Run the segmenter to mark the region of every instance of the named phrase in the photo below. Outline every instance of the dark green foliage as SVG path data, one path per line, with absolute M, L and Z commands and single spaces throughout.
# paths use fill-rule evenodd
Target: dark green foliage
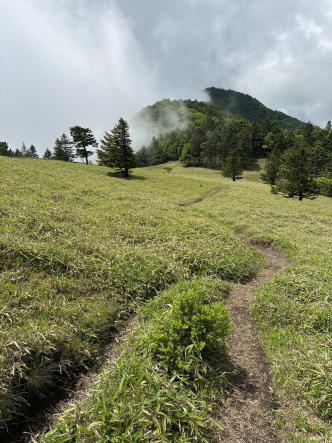
M 20 149 L 16 149 L 14 152 L 13 156 L 16 157 L 23 157 L 23 154 L 21 150 Z
M 330 120 L 329 120 L 326 125 L 325 129 L 328 131 L 330 131 L 332 129 L 332 125 Z
M 274 147 L 267 160 L 265 165 L 265 169 L 263 173 L 261 175 L 262 180 L 267 183 L 271 184 L 272 186 L 276 184 L 278 177 L 281 164 L 281 152 L 279 148 L 278 147 Z
M 180 158 L 180 160 L 183 164 L 185 166 L 200 166 L 201 164 L 201 149 L 199 144 L 195 143 L 191 140 L 185 144 L 183 148 L 182 154 Z
M 317 140 L 311 148 L 310 147 L 309 154 L 309 158 L 312 172 L 314 177 L 316 178 L 322 174 L 326 169 L 329 162 L 329 154 L 324 148 L 321 141 Z
M 58 160 L 64 161 L 68 162 L 73 160 L 74 156 L 73 149 L 73 144 L 69 138 L 66 134 L 62 134 L 62 136 L 61 137 L 56 139 L 54 148 L 53 159 Z
M 148 151 L 151 165 L 155 165 L 162 164 L 168 161 L 168 157 L 167 153 L 163 150 L 162 146 L 162 142 L 161 138 L 159 142 L 154 136 L 151 143 L 149 146 Z
M 297 119 L 287 115 L 282 112 L 269 109 L 263 104 L 256 99 L 247 94 L 245 94 L 231 90 L 227 90 L 220 88 L 211 87 L 206 89 L 207 92 L 213 105 L 220 109 L 253 121 L 262 123 L 266 121 L 276 121 L 283 127 L 290 130 L 303 129 L 304 123 Z
M 52 152 L 49 148 L 47 148 L 44 153 L 43 158 L 47 160 L 53 159 L 52 158 L 53 155 Z
M 122 118 L 120 118 L 118 124 L 112 129 L 111 133 L 106 132 L 103 139 L 101 141 L 101 148 L 97 152 L 100 165 L 116 168 L 122 173 L 124 177 L 128 177 L 130 168 L 136 167 L 136 159 L 133 151 L 131 147 L 131 141 L 129 133 L 129 124 Z
M 87 149 L 89 146 L 96 147 L 97 143 L 95 138 L 92 133 L 91 129 L 78 126 L 70 127 L 70 133 L 74 144 L 76 149 L 76 156 L 85 159 L 86 164 L 88 165 L 88 157 L 93 155 L 93 151 L 90 151 Z
M 310 161 L 310 152 L 308 147 L 303 139 L 299 137 L 296 141 L 295 146 L 284 153 L 279 178 L 277 185 L 277 190 L 287 193 L 291 197 L 298 196 L 300 201 L 306 196 L 310 196 L 316 194 L 316 189 Z
M 234 181 L 242 174 L 243 170 L 243 161 L 238 150 L 234 149 L 230 151 L 230 154 L 225 159 L 223 163 L 222 169 L 222 173 L 225 177 L 229 177 Z
M 330 197 L 332 197 L 332 178 L 322 177 L 315 179 L 315 182 L 317 185 L 320 194 Z
M 150 162 L 149 155 L 147 148 L 145 146 L 141 146 L 143 147 L 138 151 L 136 153 L 136 162 L 138 167 L 144 167 L 149 166 Z
M 307 145 L 313 145 L 315 141 L 314 129 L 315 129 L 314 125 L 310 122 L 307 122 L 305 125 L 303 132 L 304 140 Z
M 26 150 L 26 152 L 25 157 L 32 158 L 38 158 L 38 154 L 36 149 L 34 145 L 31 145 L 29 149 Z
M 7 143 L 5 142 L 0 142 L 0 156 L 13 156 L 14 153 L 10 150 Z
M 215 303 L 212 307 L 202 303 L 203 297 L 202 292 L 193 289 L 178 294 L 173 303 L 172 310 L 163 318 L 163 322 L 158 324 L 147 337 L 147 341 L 156 359 L 162 362 L 166 369 L 184 377 L 188 377 L 192 380 L 198 380 L 203 377 L 207 370 L 207 366 L 199 363 L 202 359 L 206 364 L 213 363 L 215 358 L 226 354 L 225 349 L 225 340 L 229 333 L 229 313 L 223 303 Z

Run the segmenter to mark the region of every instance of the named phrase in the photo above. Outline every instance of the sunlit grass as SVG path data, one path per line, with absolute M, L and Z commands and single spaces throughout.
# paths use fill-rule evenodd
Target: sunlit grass
M 181 168 L 175 168 L 170 174 L 161 167 L 136 171 L 136 179 L 127 180 L 107 176 L 108 168 L 51 161 L 0 158 L 0 212 L 1 216 L 0 235 L 1 272 L 0 277 L 1 322 L 0 329 L 0 406 L 2 422 L 14 418 L 29 401 L 45 394 L 59 383 L 59 377 L 72 373 L 90 364 L 125 317 L 144 301 L 175 282 L 197 275 L 211 275 L 230 280 L 246 280 L 255 273 L 260 264 L 257 254 L 246 248 L 235 238 L 230 228 L 221 228 L 218 223 L 204 216 L 192 214 L 178 205 L 184 201 L 192 199 L 209 190 L 211 185 L 209 177 L 195 178 L 183 176 Z

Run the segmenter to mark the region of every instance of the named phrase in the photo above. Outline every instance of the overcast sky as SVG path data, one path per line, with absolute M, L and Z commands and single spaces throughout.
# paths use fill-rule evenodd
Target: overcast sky
M 6 140 L 12 148 L 19 147 L 23 140 L 28 144 L 35 144 L 40 152 L 53 145 L 55 138 L 76 124 L 92 128 L 98 138 L 107 130 L 112 128 L 120 116 L 131 120 L 134 114 L 143 107 L 165 97 L 176 98 L 204 98 L 203 89 L 212 86 L 235 89 L 254 96 L 270 107 L 284 111 L 306 121 L 310 120 L 321 125 L 332 118 L 332 0 L 84 0 L 0 0 L 0 140 Z

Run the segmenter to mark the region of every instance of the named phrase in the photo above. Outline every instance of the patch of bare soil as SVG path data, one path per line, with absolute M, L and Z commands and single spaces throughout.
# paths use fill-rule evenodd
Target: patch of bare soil
M 30 427 L 24 426 L 20 426 L 15 430 L 7 435 L 4 440 L 0 439 L 1 443 L 26 443 L 38 440 L 39 436 L 49 428 L 65 410 L 73 406 L 86 398 L 92 385 L 97 379 L 105 365 L 110 366 L 115 364 L 120 355 L 120 346 L 130 334 L 133 328 L 136 318 L 134 317 L 129 320 L 124 329 L 114 335 L 112 341 L 105 349 L 101 356 L 97 358 L 93 366 L 86 374 L 82 374 L 77 380 L 68 387 L 61 387 L 58 394 L 58 398 L 51 402 L 51 406 L 47 407 L 47 398 L 45 401 L 45 407 L 41 407 L 41 412 L 28 421 Z
M 211 190 L 207 193 L 198 198 L 193 201 L 185 203 L 180 204 L 179 206 L 186 207 L 191 206 L 198 203 L 210 198 L 220 191 L 222 189 L 219 187 Z
M 257 276 L 248 283 L 236 285 L 229 297 L 227 303 L 231 310 L 233 330 L 229 342 L 231 347 L 230 356 L 232 372 L 228 394 L 222 407 L 218 412 L 218 420 L 223 428 L 217 437 L 217 441 L 230 443 L 241 442 L 260 442 L 265 443 L 283 441 L 277 434 L 274 413 L 276 406 L 270 388 L 271 383 L 269 367 L 265 359 L 264 353 L 250 313 L 250 305 L 259 287 L 273 277 L 290 263 L 279 250 L 273 247 L 249 243 L 251 247 L 265 256 L 267 260 L 267 268 L 259 272 Z M 249 242 L 243 235 L 238 236 L 247 243 Z

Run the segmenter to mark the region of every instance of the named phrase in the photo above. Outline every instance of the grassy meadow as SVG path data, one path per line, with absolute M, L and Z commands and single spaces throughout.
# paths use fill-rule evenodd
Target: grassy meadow
M 171 435 L 177 436 L 175 441 L 212 441 L 202 430 L 212 427 L 213 404 L 223 383 L 222 370 L 201 359 L 197 365 L 202 371 L 190 376 L 179 371 L 178 378 L 169 378 L 160 355 L 157 363 L 153 353 L 162 336 L 157 324 L 170 325 L 169 305 L 179 303 L 191 289 L 200 294 L 203 305 L 212 306 L 225 298 L 232 282 L 249 280 L 263 264 L 263 259 L 237 239 L 234 233 L 238 229 L 257 241 L 272 243 L 281 248 L 293 263 L 261 289 L 253 305 L 253 311 L 273 373 L 273 388 L 279 405 L 278 422 L 288 441 L 328 441 L 331 415 L 331 383 L 332 203 L 327 196 L 301 202 L 272 194 L 269 187 L 260 182 L 258 172 L 247 172 L 243 179 L 236 182 L 223 178 L 219 172 L 197 168 L 182 168 L 176 164 L 135 170 L 135 178 L 125 180 L 107 175 L 107 168 L 49 161 L 0 157 L 0 251 L 1 255 L 0 294 L 1 300 L 0 349 L 0 406 L 2 425 L 18 418 L 30 402 L 48 392 L 64 374 L 72 374 L 88 366 L 114 333 L 132 313 L 139 311 L 137 331 L 124 347 L 118 364 L 104 371 L 91 396 L 77 409 L 66 412 L 42 441 L 55 443 L 69 441 L 128 441 L 128 431 L 135 437 L 132 441 L 173 441 Z M 191 206 L 182 206 L 216 189 L 209 198 Z M 160 392 L 164 392 L 166 408 L 155 400 Z M 160 422 L 152 420 L 151 410 L 160 412 Z M 156 299 L 143 303 L 158 294 Z
M 108 176 L 108 168 L 52 161 L 4 158 L 0 159 L 1 180 L 0 185 L 0 247 L 1 259 L 0 290 L 1 306 L 0 345 L 0 413 L 2 425 L 14 421 L 19 421 L 19 417 L 36 398 L 42 397 L 65 377 L 87 367 L 101 351 L 105 344 L 128 316 L 135 312 L 142 302 L 174 283 L 197 276 L 212 276 L 231 281 L 243 281 L 254 275 L 261 263 L 261 259 L 237 240 L 231 229 L 209 218 L 191 213 L 180 204 L 206 192 L 215 185 L 215 177 L 198 179 L 170 173 L 162 167 L 136 171 L 136 179 L 126 180 Z

